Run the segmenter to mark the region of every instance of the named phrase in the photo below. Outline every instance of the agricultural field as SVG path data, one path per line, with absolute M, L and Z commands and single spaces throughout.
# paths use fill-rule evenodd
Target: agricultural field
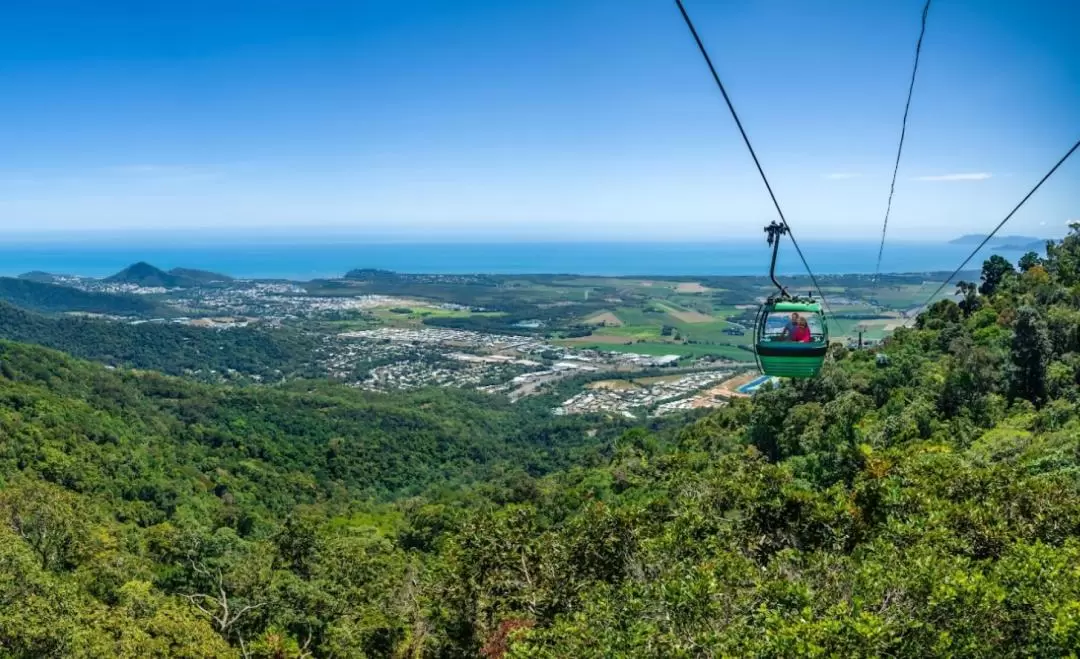
M 619 327 L 623 325 L 623 321 L 613 313 L 608 311 L 602 311 L 593 314 L 583 320 L 584 323 L 590 325 L 600 325 L 610 327 Z
M 403 322 L 407 324 L 422 324 L 423 320 L 429 318 L 458 318 L 481 317 L 497 317 L 504 316 L 505 312 L 491 311 L 474 311 L 466 309 L 451 309 L 425 304 L 414 304 L 406 306 L 384 307 L 377 307 L 372 313 L 378 318 L 385 321 Z
M 867 299 L 872 299 L 884 307 L 900 310 L 910 309 L 923 303 L 939 286 L 940 281 L 927 281 L 922 283 L 897 286 L 882 286 L 876 290 L 866 291 Z M 949 295 L 954 291 L 948 289 L 934 299 L 940 299 Z
M 589 335 L 566 337 L 558 342 L 564 346 L 632 352 L 653 355 L 673 354 L 691 358 L 711 355 L 743 360 L 750 356 L 747 351 L 737 346 L 750 346 L 752 333 L 748 325 L 731 322 L 728 318 L 742 317 L 748 311 L 731 305 L 714 305 L 705 300 L 696 300 L 689 304 L 669 286 L 667 294 L 647 298 L 635 306 L 621 306 L 594 313 L 581 319 L 582 323 L 590 327 Z
M 308 291 L 318 296 L 381 295 L 408 300 L 408 304 L 372 309 L 367 321 L 395 327 L 428 326 L 485 332 L 532 335 L 562 346 L 655 355 L 679 355 L 687 359 L 710 355 L 748 360 L 758 304 L 774 290 L 766 277 L 699 277 L 695 278 L 579 277 L 568 275 L 532 275 L 510 276 L 480 275 L 410 275 L 372 271 L 353 271 L 345 279 L 310 282 Z M 828 276 L 818 278 L 828 298 L 832 338 L 845 341 L 863 327 L 865 339 L 878 340 L 905 322 L 905 316 L 938 286 L 933 274 L 882 276 L 876 281 L 868 275 Z M 812 283 L 805 277 L 791 277 L 784 280 L 792 291 L 808 290 Z
M 684 307 L 677 306 L 673 303 L 667 302 L 663 303 L 657 302 L 657 306 L 678 321 L 691 324 L 714 322 L 716 320 L 714 316 L 702 312 L 695 309 L 688 309 Z
M 675 291 L 679 293 L 707 293 L 713 290 L 704 286 L 697 282 L 678 282 L 675 287 Z
M 831 340 L 840 340 L 855 339 L 858 335 L 859 328 L 863 328 L 863 339 L 881 340 L 897 328 L 903 326 L 906 321 L 902 318 L 881 318 L 863 319 L 841 318 L 828 318 Z

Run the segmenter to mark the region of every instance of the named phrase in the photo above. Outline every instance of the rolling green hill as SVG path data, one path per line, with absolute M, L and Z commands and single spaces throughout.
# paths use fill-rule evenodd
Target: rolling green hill
M 114 315 L 137 316 L 163 315 L 169 312 L 167 308 L 138 296 L 84 291 L 75 288 L 22 278 L 0 277 L 0 300 L 31 310 L 46 313 L 79 312 Z
M 204 378 L 213 379 L 231 369 L 244 376 L 258 376 L 273 382 L 287 375 L 315 372 L 309 369 L 316 345 L 313 338 L 301 333 L 288 330 L 266 330 L 255 327 L 218 331 L 170 323 L 146 323 L 134 324 L 79 317 L 50 317 L 0 302 L 0 338 L 40 345 L 110 365 L 152 369 L 172 374 L 199 374 Z
M 234 281 L 232 277 L 218 273 L 203 270 L 187 268 L 174 268 L 168 271 L 168 274 L 179 279 L 187 284 L 202 285 L 217 284 L 226 283 Z
M 59 276 L 51 273 L 36 270 L 23 273 L 17 276 L 17 278 L 42 283 L 55 283 Z

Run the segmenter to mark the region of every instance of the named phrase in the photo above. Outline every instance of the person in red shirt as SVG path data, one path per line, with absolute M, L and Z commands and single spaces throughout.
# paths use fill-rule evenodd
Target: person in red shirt
M 790 340 L 796 342 L 811 342 L 812 340 L 810 329 L 806 320 L 804 317 L 799 317 L 796 327 L 791 333 Z

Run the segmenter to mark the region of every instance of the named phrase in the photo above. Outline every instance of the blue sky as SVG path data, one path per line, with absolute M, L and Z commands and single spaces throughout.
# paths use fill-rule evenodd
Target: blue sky
M 0 227 L 6 232 L 167 231 L 351 231 L 387 237 L 525 239 L 706 239 L 757 235 L 773 215 L 766 193 L 674 4 L 665 0 L 435 0 L 96 2 L 43 1 L 6 7 L 0 30 Z M 922 1 L 684 0 L 733 98 L 799 238 L 874 238 L 880 231 Z M 937 0 L 931 12 L 890 228 L 895 239 L 946 238 L 990 229 L 1080 135 L 1080 5 L 1070 1 Z M 1057 173 L 1005 232 L 1059 236 L 1068 220 L 1080 220 L 1079 156 Z

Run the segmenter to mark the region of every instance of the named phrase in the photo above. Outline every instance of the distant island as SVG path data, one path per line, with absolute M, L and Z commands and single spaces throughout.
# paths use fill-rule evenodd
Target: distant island
M 1017 251 L 1040 250 L 1045 247 L 1047 240 L 1029 236 L 1012 235 L 1008 236 L 997 236 L 990 239 L 987 246 L 1002 250 Z M 949 244 L 960 245 L 976 245 L 983 241 L 986 236 L 982 234 L 967 234 L 949 241 Z

